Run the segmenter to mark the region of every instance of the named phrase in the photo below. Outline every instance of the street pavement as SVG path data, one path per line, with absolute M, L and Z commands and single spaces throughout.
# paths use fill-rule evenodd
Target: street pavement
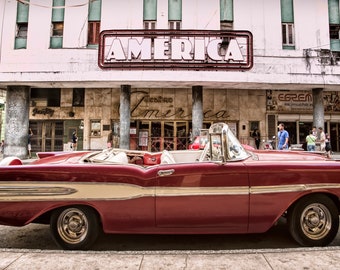
M 312 270 L 316 269 L 320 270 L 339 269 L 340 257 L 340 247 L 326 247 L 322 248 L 273 249 L 265 250 L 248 250 L 216 251 L 150 251 L 126 252 L 104 251 L 97 252 L 86 251 L 32 250 L 4 249 L 0 249 L 0 269 L 7 270 L 29 270 L 48 269 L 59 270 L 75 269 L 79 270 L 86 269 L 98 269 L 103 270 L 108 269 L 113 270 L 117 269 L 140 270 L 158 270 L 163 269 L 175 270 L 179 269 L 186 270 L 202 269 L 206 270 L 225 269 L 283 270 L 291 270 L 295 269 Z
M 330 247 L 308 248 L 261 249 L 224 250 L 218 251 L 214 250 L 198 251 L 187 250 L 167 251 L 72 251 L 54 250 L 0 248 L 0 270 L 37 270 L 42 269 L 46 270 L 89 269 L 108 269 L 113 270 L 117 269 L 138 270 L 158 270 L 163 269 L 175 270 L 179 269 L 186 270 L 191 270 L 202 269 L 206 270 L 225 269 L 284 270 L 289 270 L 296 269 L 307 270 L 340 269 L 340 246 L 328 246 Z M 340 153 L 334 153 L 333 158 L 340 159 Z

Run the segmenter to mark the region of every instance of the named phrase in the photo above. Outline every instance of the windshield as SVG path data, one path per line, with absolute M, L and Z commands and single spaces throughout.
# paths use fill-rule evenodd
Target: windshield
M 245 159 L 245 158 L 249 157 L 249 155 L 247 151 L 246 151 L 238 140 L 230 129 L 228 127 L 227 132 L 227 147 L 226 152 L 227 150 L 228 159 L 235 160 Z
M 209 130 L 210 138 L 211 150 L 211 154 L 212 160 L 221 161 L 227 161 L 227 160 L 231 161 L 242 160 L 247 158 L 251 155 L 244 149 L 242 145 L 228 126 L 227 124 L 223 123 L 216 123 L 211 126 Z

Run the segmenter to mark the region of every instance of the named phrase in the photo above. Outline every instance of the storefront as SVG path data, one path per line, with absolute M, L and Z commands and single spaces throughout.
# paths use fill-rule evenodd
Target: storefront
M 282 122 L 285 124 L 285 129 L 290 133 L 290 144 L 303 144 L 307 135 L 313 127 L 313 100 L 311 92 L 307 91 L 282 91 L 267 90 L 267 102 L 268 126 L 271 127 L 268 131 L 270 135 L 275 135 L 277 123 Z M 340 101 L 338 92 L 328 91 L 323 93 L 324 117 L 324 131 L 330 135 L 331 140 L 331 144 L 333 151 L 339 151 L 340 143 Z
M 78 132 L 78 150 L 88 149 L 92 150 L 105 149 L 108 145 L 108 138 L 112 136 L 111 147 L 119 147 L 120 137 L 120 96 L 119 89 L 84 89 L 84 98 L 83 106 L 73 106 L 74 89 L 60 89 L 60 101 L 59 106 L 48 106 L 42 97 L 31 96 L 30 117 L 30 126 L 33 131 L 32 148 L 33 152 L 42 151 L 68 151 L 73 131 Z M 194 139 L 192 133 L 192 89 L 131 89 L 130 149 L 136 149 L 154 151 L 182 149 L 187 149 L 190 142 Z M 258 109 L 258 104 L 265 104 L 265 92 L 260 90 L 241 90 L 203 89 L 203 129 L 208 128 L 215 122 L 227 122 L 243 143 L 253 143 L 249 133 L 252 124 L 257 122 L 263 133 L 266 137 L 265 108 Z M 40 99 L 40 105 L 36 101 Z

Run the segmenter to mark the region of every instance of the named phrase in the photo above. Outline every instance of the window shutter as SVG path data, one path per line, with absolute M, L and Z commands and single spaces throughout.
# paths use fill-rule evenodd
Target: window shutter
M 220 21 L 227 21 L 232 22 L 233 20 L 233 0 L 220 0 Z
M 168 20 L 171 21 L 181 21 L 182 19 L 182 0 L 169 0 L 168 5 Z
M 157 0 L 144 0 L 143 9 L 143 17 L 144 21 L 147 20 L 151 20 L 156 21 L 157 19 Z
M 88 21 L 100 21 L 101 19 L 101 0 L 98 0 L 94 1 L 90 1 L 89 6 L 89 14 Z
M 64 12 L 65 8 L 53 8 L 52 11 L 52 22 L 63 22 L 64 20 Z M 65 5 L 65 0 L 53 0 L 53 7 L 64 7 Z
M 329 24 L 340 24 L 340 17 L 339 4 L 339 0 L 328 0 L 328 4 L 329 18 Z
M 285 23 L 293 23 L 294 21 L 293 3 L 293 0 L 281 0 L 281 21 Z
M 30 5 L 19 2 L 17 4 L 17 23 L 27 23 L 28 21 L 29 10 L 29 6 Z

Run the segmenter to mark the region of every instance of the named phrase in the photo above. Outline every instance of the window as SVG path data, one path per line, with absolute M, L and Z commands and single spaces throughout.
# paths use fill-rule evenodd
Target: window
M 220 0 L 220 29 L 223 30 L 227 31 L 229 30 L 233 30 L 233 0 Z M 225 40 L 223 41 L 228 43 L 228 39 L 223 39 Z
M 16 37 L 23 38 L 27 38 L 28 24 L 29 23 L 17 23 L 17 26 Z
M 88 26 L 88 46 L 98 46 L 99 42 L 100 27 L 101 13 L 101 0 L 98 0 L 94 1 L 90 1 L 89 4 Z
M 144 29 L 147 30 L 151 30 L 156 29 L 157 13 L 157 0 L 144 0 L 143 3 L 143 13 Z
M 73 97 L 72 106 L 79 107 L 84 107 L 85 88 L 74 88 L 73 91 Z
M 60 88 L 32 88 L 31 91 L 31 96 L 32 106 L 44 107 L 48 106 L 55 107 L 60 107 L 60 92 L 61 92 Z
M 147 30 L 152 30 L 156 29 L 156 21 L 144 21 L 144 29 Z
M 180 30 L 181 28 L 181 21 L 169 21 L 169 29 L 174 30 Z
M 143 18 L 145 21 L 148 20 L 157 20 L 157 0 L 144 0 L 143 3 Z
M 282 43 L 283 49 L 295 49 L 295 41 L 294 20 L 293 0 L 281 0 L 281 12 L 282 32 Z
M 330 39 L 339 39 L 340 35 L 339 36 L 340 29 L 340 25 L 330 25 Z
M 289 46 L 293 46 L 295 45 L 294 34 L 294 24 L 286 23 L 282 23 L 282 35 L 283 45 Z
M 225 21 L 221 21 L 220 24 L 220 29 L 223 30 L 233 30 L 233 22 Z
M 27 45 L 27 39 L 28 25 L 29 5 L 18 1 L 17 4 L 17 16 L 16 21 L 17 23 L 16 28 L 15 45 L 15 49 L 26 49 Z
M 340 32 L 339 34 L 340 28 L 340 21 L 339 0 L 328 0 L 328 5 L 329 21 L 329 25 L 330 45 L 330 49 L 333 51 L 340 51 Z
M 52 23 L 52 31 L 51 36 L 54 37 L 61 37 L 63 36 L 63 32 L 64 24 L 63 22 L 56 22 Z
M 65 7 L 64 9 L 65 4 L 65 0 L 53 0 L 52 17 L 51 29 L 50 48 L 62 48 L 63 40 L 64 20 L 64 15 Z
M 93 21 L 88 23 L 88 45 L 98 45 L 99 43 L 100 25 L 100 21 L 94 22 L 96 21 Z
M 178 30 L 182 29 L 181 28 L 182 14 L 182 0 L 169 0 L 168 3 L 168 15 L 169 25 L 169 29 Z
M 99 120 L 91 120 L 91 132 L 90 136 L 101 136 L 101 121 Z
M 220 0 L 220 20 L 222 25 L 222 22 L 227 22 L 232 23 L 234 19 L 233 16 L 233 0 Z

